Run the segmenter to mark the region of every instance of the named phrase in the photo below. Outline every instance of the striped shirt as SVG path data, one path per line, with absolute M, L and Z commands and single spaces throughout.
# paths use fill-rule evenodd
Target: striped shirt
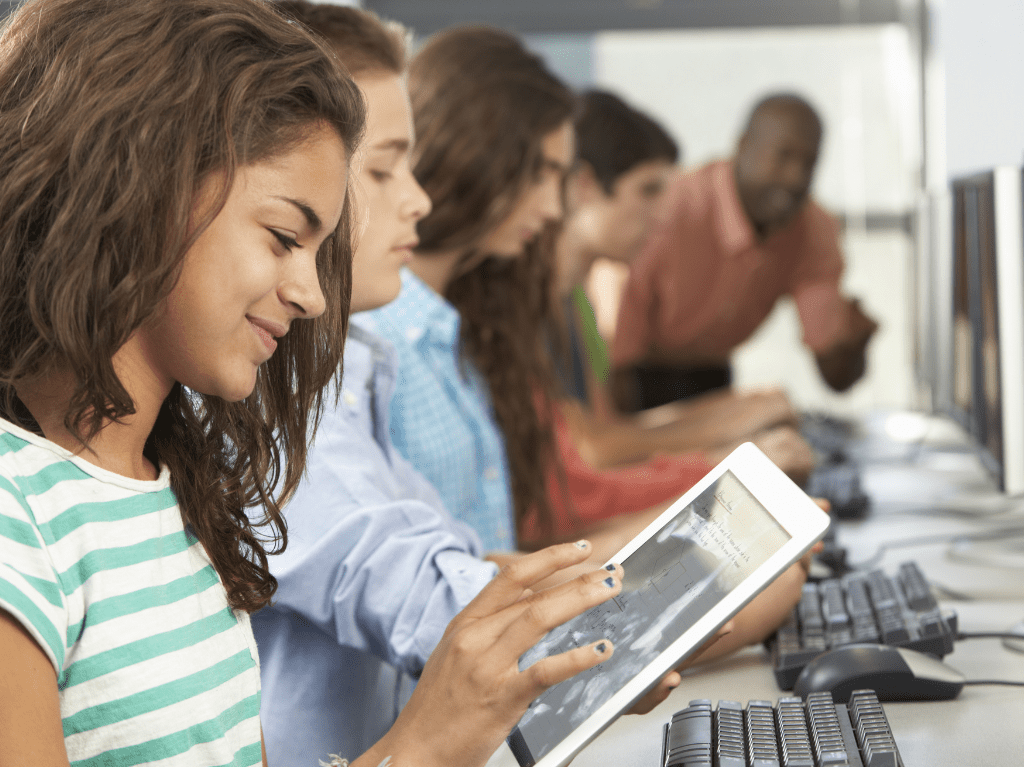
M 0 419 L 0 606 L 25 627 L 49 658 L 57 674 L 66 750 L 73 767 L 144 764 L 237 767 L 261 764 L 259 717 L 260 695 L 258 657 L 247 614 L 230 610 L 224 589 L 201 544 L 184 524 L 164 466 L 157 481 L 133 480 L 102 469 L 41 438 Z

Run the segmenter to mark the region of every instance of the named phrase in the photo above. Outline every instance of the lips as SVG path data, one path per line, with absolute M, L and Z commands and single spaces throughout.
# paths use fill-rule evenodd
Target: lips
M 284 335 L 287 331 L 286 327 L 258 318 L 247 317 L 251 327 L 268 352 L 268 357 L 273 354 L 278 345 L 275 336 L 279 337 Z

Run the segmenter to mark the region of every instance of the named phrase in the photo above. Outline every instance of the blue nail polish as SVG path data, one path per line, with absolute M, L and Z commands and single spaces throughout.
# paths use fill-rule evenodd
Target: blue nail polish
M 589 543 L 585 540 L 581 540 L 574 543 L 577 548 L 582 550 L 587 548 Z
M 605 642 L 599 642 L 595 647 L 595 651 L 599 654 L 604 654 L 607 650 L 607 646 Z
M 616 565 L 614 564 L 609 564 L 605 566 L 605 569 L 610 572 L 614 572 L 616 569 Z
M 609 577 L 604 580 L 605 585 L 610 588 L 614 588 L 615 584 L 615 580 L 613 578 Z

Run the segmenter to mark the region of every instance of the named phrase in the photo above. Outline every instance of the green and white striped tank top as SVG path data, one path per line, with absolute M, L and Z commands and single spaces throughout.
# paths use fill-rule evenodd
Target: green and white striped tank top
M 156 481 L 135 481 L 98 468 L 50 442 L 0 419 L 0 606 L 22 624 L 49 657 L 57 673 L 66 749 L 72 766 L 159 764 L 163 767 L 238 766 L 261 765 L 259 717 L 260 695 L 258 657 L 247 615 L 229 608 L 225 591 L 200 542 L 184 527 L 166 466 Z

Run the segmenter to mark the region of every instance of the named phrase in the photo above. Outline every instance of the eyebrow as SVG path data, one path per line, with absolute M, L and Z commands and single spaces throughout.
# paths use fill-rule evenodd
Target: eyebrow
M 562 174 L 568 173 L 571 168 L 571 166 L 545 156 L 542 156 L 541 161 L 541 167 L 550 169 Z
M 375 151 L 386 151 L 397 150 L 401 152 L 410 149 L 410 142 L 406 139 L 396 138 L 385 142 L 369 147 L 370 150 Z
M 315 233 L 319 232 L 322 228 L 323 224 L 320 218 L 314 210 L 305 202 L 286 197 L 279 197 L 277 198 L 292 205 L 298 209 L 304 216 L 310 229 Z

